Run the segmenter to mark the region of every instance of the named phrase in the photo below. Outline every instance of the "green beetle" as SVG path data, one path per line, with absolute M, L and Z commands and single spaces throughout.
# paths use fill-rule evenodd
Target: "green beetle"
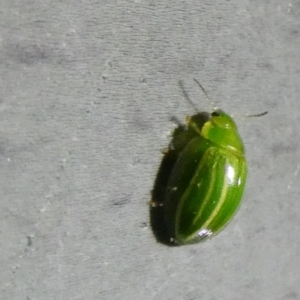
M 247 175 L 247 164 L 245 156 L 244 146 L 233 118 L 221 110 L 216 109 L 210 114 L 199 113 L 187 118 L 187 128 L 175 137 L 172 148 L 179 152 L 177 160 L 170 174 L 167 184 L 165 199 L 163 203 L 164 216 L 169 235 L 171 241 L 177 244 L 190 244 L 205 240 L 223 229 L 236 213 L 242 198 Z M 201 88 L 205 92 L 201 85 L 195 80 Z M 265 113 L 256 116 L 267 114 Z

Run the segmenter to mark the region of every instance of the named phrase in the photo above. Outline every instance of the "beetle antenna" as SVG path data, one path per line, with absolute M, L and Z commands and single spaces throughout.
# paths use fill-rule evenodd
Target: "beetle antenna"
M 239 115 L 235 115 L 240 118 L 241 117 L 245 118 L 246 116 L 246 118 L 250 117 L 248 118 L 256 117 L 260 117 L 265 115 L 268 114 L 268 111 L 263 112 L 258 114 L 251 114 Z M 232 115 L 231 115 L 232 117 L 234 116 Z
M 204 94 L 209 102 L 210 102 L 210 105 L 212 105 L 213 109 L 216 110 L 219 108 L 216 106 L 215 105 L 211 98 L 210 98 L 205 90 L 198 80 L 194 79 L 194 80 L 201 89 Z
M 265 112 L 257 114 L 246 114 L 246 117 L 260 117 L 265 115 L 268 114 L 268 111 L 265 111 Z
M 182 90 L 184 96 L 186 100 L 187 100 L 197 113 L 199 112 L 199 111 L 193 101 L 192 102 L 186 91 L 184 87 L 183 82 L 182 80 L 179 80 L 179 85 Z

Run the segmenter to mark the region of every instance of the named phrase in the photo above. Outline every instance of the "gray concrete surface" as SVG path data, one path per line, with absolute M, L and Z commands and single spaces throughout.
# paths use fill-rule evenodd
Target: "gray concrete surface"
M 300 173 L 300 84 L 300 1 L 262 1 L 258 0 L 206 1 L 191 0 L 156 1 L 130 0 L 71 1 L 1 0 L 0 5 L 0 195 L 0 300 L 152 299 L 263 300 L 300 299 Z M 178 80 L 183 80 L 187 91 L 200 110 L 209 110 L 210 106 L 192 79 L 198 79 L 219 107 L 235 115 L 246 146 L 249 169 L 249 175 L 243 203 L 232 223 L 221 233 L 210 241 L 200 244 L 182 247 L 169 247 L 157 242 L 150 226 L 148 200 L 162 156 L 160 150 L 167 146 L 174 126 L 170 119 L 173 115 L 183 121 L 185 115 L 194 113 L 178 85 Z M 267 117 L 249 119 L 237 116 L 247 113 L 258 113 L 269 110 Z

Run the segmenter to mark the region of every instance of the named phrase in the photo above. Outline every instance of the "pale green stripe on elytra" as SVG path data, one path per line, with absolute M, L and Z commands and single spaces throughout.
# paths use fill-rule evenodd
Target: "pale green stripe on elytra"
M 200 188 L 203 182 L 203 180 L 200 182 L 195 182 L 198 180 L 197 177 L 198 176 L 194 176 L 191 182 L 191 183 L 187 189 L 184 193 L 182 197 L 182 201 L 180 201 L 180 203 L 178 207 L 178 211 L 180 212 L 184 203 L 185 203 L 186 198 L 189 196 L 190 192 L 194 185 L 197 185 L 199 189 Z M 198 172 L 203 166 L 207 161 L 207 157 L 209 154 L 210 149 L 206 151 L 202 157 L 202 158 L 198 164 L 198 167 L 196 171 L 196 174 L 198 174 Z M 179 221 L 178 219 L 180 214 L 177 214 L 176 217 L 176 222 L 177 226 L 179 225 Z M 186 240 L 192 239 L 194 237 L 194 233 L 186 238 Z M 209 190 L 211 189 L 212 192 L 214 185 L 214 180 L 210 186 Z M 216 177 L 214 173 L 212 173 L 210 177 L 211 178 L 216 179 Z M 208 201 L 209 199 L 211 197 L 208 197 Z M 176 230 L 177 232 L 177 227 Z
M 183 195 L 182 194 L 182 199 L 179 204 L 178 208 L 178 212 L 181 212 L 182 206 L 183 206 L 185 202 L 187 197 L 189 196 L 190 192 L 190 191 L 193 187 L 193 185 L 197 185 L 199 189 L 200 188 L 203 182 L 203 179 L 202 182 L 196 182 L 197 179 L 195 175 L 188 187 L 185 191 Z M 202 166 L 205 162 L 206 160 L 207 152 L 205 152 L 205 153 L 202 157 L 202 158 L 198 164 L 198 169 L 197 167 L 196 173 L 198 173 L 198 170 L 202 168 Z M 181 214 L 177 214 L 176 217 L 176 222 L 177 226 L 179 225 L 179 221 L 178 219 L 180 215 Z M 177 228 L 176 229 L 177 231 Z
M 223 205 L 226 200 L 227 196 L 227 192 L 228 192 L 229 185 L 227 182 L 227 176 L 224 176 L 224 180 L 223 184 L 222 191 L 219 201 L 214 210 L 210 216 L 203 225 L 202 228 L 207 228 L 212 221 L 214 221 L 215 218 L 222 208 Z
M 215 184 L 217 177 L 215 173 L 216 173 L 216 168 L 212 168 L 212 171 L 210 175 L 211 180 L 210 183 L 208 190 L 204 199 L 201 204 L 201 208 L 197 214 L 194 220 L 193 224 L 195 224 L 200 219 L 205 208 L 208 203 L 210 202 L 212 193 L 215 186 Z M 210 148 L 208 151 L 211 150 Z

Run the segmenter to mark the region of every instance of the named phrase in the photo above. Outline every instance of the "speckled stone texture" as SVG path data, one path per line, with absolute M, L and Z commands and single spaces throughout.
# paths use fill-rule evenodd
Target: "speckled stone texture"
M 255 299 L 272 300 L 300 299 L 300 184 L 300 83 L 300 1 L 244 1 L 177 0 L 167 1 L 123 0 L 75 1 L 0 0 L 0 261 L 0 300 L 131 300 L 135 299 L 164 300 L 251 300 Z M 182 79 L 186 91 L 199 110 L 211 110 L 210 105 L 194 82 L 197 78 L 218 106 L 227 112 L 234 114 L 246 147 L 249 170 L 249 175 L 243 202 L 238 214 L 226 229 L 210 241 L 190 246 L 170 247 L 156 241 L 150 222 L 148 202 L 162 157 L 161 150 L 167 147 L 174 127 L 172 117 L 184 122 L 184 116 L 195 112 L 184 96 L 179 84 Z M 243 118 L 246 113 L 259 113 L 266 110 L 270 113 L 260 118 Z

